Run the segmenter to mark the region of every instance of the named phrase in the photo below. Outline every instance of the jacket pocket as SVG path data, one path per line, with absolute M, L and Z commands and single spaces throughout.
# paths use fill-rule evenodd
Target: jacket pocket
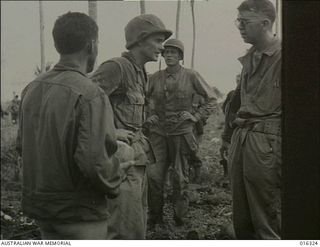
M 187 91 L 185 90 L 178 90 L 175 94 L 177 102 L 177 106 L 179 109 L 177 110 L 182 110 L 186 109 L 187 105 L 188 107 L 188 102 L 190 98 L 186 97 L 189 95 L 187 95 Z M 190 104 L 191 106 L 191 101 Z
M 281 106 L 281 94 L 280 79 L 276 78 L 272 80 L 271 79 L 269 84 L 262 90 L 261 91 L 254 100 L 256 105 L 259 110 L 264 111 L 272 112 L 278 110 L 280 110 Z
M 130 116 L 132 116 L 128 118 L 132 121 L 133 124 L 142 124 L 143 120 L 143 112 L 145 103 L 145 99 L 143 95 L 141 93 L 137 92 L 131 92 L 127 93 L 128 104 L 127 105 L 128 110 L 127 114 Z

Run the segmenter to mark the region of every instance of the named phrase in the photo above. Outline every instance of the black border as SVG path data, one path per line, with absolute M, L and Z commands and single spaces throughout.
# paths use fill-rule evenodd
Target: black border
M 282 204 L 282 239 L 320 239 L 320 134 L 320 60 L 320 1 L 295 1 L 283 0 L 283 36 L 282 85 L 283 120 L 283 165 L 282 169 L 283 179 Z

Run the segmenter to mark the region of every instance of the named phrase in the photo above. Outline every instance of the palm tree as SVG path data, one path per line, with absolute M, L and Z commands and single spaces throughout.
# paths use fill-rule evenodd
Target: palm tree
M 88 12 L 90 17 L 96 22 L 97 22 L 97 1 L 92 0 L 88 0 Z
M 146 13 L 145 6 L 145 0 L 140 0 L 140 14 L 145 14 Z
M 39 0 L 39 7 L 40 25 L 40 45 L 41 51 L 40 49 L 41 57 L 41 73 L 44 72 L 45 68 L 45 52 L 44 48 L 45 44 L 44 33 L 44 26 L 43 9 L 43 5 L 41 0 Z
M 282 30 L 281 31 L 282 23 L 281 25 L 282 19 L 281 20 L 282 16 L 281 17 L 282 12 L 281 8 L 282 8 L 281 4 L 281 0 L 276 0 L 276 11 L 277 15 L 276 20 L 276 35 L 281 38 L 281 34 Z
M 176 39 L 179 39 L 179 26 L 180 20 L 181 4 L 181 0 L 179 0 L 177 1 L 177 5 L 176 20 L 176 33 L 175 31 L 176 35 Z
M 45 72 L 49 71 L 52 67 L 53 63 L 51 62 L 47 62 L 45 66 L 44 65 L 44 69 L 41 69 L 41 67 L 37 66 L 34 72 L 34 74 L 36 77 Z
M 196 33 L 195 17 L 194 10 L 194 0 L 191 0 L 190 4 L 191 4 L 192 21 L 193 25 L 193 40 L 192 51 L 191 64 L 191 68 L 194 68 L 194 64 L 195 50 Z

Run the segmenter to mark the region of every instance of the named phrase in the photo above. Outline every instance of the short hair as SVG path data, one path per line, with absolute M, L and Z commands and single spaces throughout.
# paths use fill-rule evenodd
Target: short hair
M 238 8 L 238 11 L 253 11 L 257 13 L 261 13 L 268 17 L 273 24 L 276 18 L 276 11 L 274 6 L 271 1 L 267 0 L 244 0 L 246 1 L 242 2 Z
M 58 17 L 54 25 L 52 33 L 56 49 L 61 54 L 71 54 L 82 50 L 89 41 L 97 39 L 98 35 L 98 27 L 95 21 L 87 15 L 83 13 L 75 12 L 70 12 Z

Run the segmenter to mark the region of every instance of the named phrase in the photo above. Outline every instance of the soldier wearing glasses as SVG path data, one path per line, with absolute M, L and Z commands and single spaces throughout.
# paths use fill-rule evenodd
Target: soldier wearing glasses
M 240 82 L 229 104 L 229 109 L 237 109 L 227 114 L 236 114 L 236 118 L 233 122 L 235 129 L 231 141 L 228 160 L 230 167 L 230 175 L 232 187 L 233 211 L 234 229 L 238 239 L 280 239 L 280 218 L 281 214 L 280 207 L 281 155 L 281 86 L 281 43 L 273 33 L 272 29 L 276 16 L 275 8 L 269 0 L 245 0 L 238 8 L 239 13 L 236 23 L 244 42 L 252 44 L 247 54 L 239 59 L 243 67 Z

